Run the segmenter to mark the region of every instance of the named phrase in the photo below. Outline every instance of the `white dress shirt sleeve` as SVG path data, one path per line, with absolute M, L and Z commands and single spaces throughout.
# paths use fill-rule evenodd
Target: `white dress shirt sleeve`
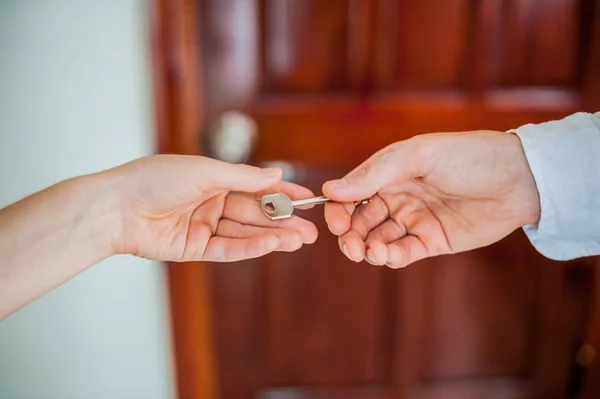
M 533 245 L 542 255 L 555 260 L 568 260 L 581 257 L 600 254 L 600 112 L 595 114 L 580 112 L 559 120 L 536 124 L 528 124 L 509 131 L 519 136 L 539 192 L 541 209 L 541 217 L 538 223 L 523 227 L 524 231 Z

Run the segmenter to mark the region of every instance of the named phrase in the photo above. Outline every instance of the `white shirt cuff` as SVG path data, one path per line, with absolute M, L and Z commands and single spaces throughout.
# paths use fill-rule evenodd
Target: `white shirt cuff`
M 528 124 L 509 131 L 518 135 L 521 141 L 539 192 L 541 209 L 541 217 L 538 223 L 526 226 L 524 230 L 534 247 L 543 255 L 554 260 L 568 260 L 580 257 L 600 254 L 600 114 L 577 113 L 563 119 L 539 124 Z

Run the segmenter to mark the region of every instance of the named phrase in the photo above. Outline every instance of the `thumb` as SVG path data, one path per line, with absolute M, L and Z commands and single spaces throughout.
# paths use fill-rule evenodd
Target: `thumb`
M 233 164 L 212 160 L 204 172 L 204 177 L 202 187 L 205 190 L 222 190 L 246 192 L 251 192 L 260 191 L 272 186 L 281 180 L 283 171 L 279 168 L 261 168 L 248 165 L 238 164 Z
M 326 182 L 323 187 L 323 194 L 335 201 L 342 202 L 350 202 L 372 197 L 374 195 L 384 187 L 393 183 L 413 178 L 418 176 L 417 170 L 412 159 L 402 159 L 398 151 L 393 150 L 384 152 L 367 161 L 341 179 Z

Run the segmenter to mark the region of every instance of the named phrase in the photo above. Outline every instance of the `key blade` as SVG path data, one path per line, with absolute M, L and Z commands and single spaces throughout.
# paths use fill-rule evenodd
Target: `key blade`
M 295 200 L 291 202 L 294 207 L 295 208 L 304 206 L 315 205 L 325 203 L 330 201 L 330 199 L 324 196 L 320 196 L 318 197 L 308 198 L 297 200 Z
M 318 197 L 309 198 L 298 200 L 292 200 L 292 204 L 295 208 L 305 206 L 322 204 L 333 201 L 329 198 L 324 196 L 320 196 Z M 371 202 L 373 200 L 370 198 L 359 200 L 352 203 L 356 206 L 365 205 Z

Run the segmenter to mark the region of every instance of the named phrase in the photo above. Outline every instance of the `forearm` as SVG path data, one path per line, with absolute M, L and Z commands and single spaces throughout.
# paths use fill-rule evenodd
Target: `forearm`
M 101 260 L 112 255 L 112 238 L 117 228 L 116 207 L 105 178 L 99 175 L 94 175 L 67 180 L 24 199 L 0 211 L 0 319 Z

